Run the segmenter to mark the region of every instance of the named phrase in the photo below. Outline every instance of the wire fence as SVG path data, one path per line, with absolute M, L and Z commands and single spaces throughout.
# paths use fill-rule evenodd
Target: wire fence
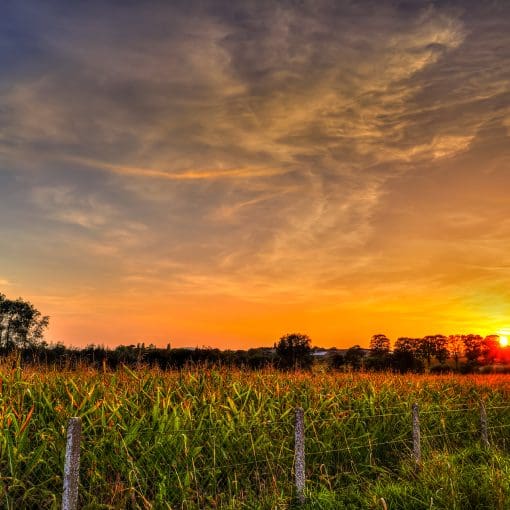
M 82 435 L 80 418 L 71 418 L 69 422 L 63 481 L 62 510 L 76 510 L 79 501 L 85 501 L 106 483 L 112 485 L 111 500 L 102 503 L 116 507 L 152 508 L 153 502 L 186 507 L 185 500 L 201 508 L 217 506 L 236 498 L 243 498 L 248 491 L 258 495 L 271 486 L 276 490 L 290 492 L 297 504 L 305 503 L 307 487 L 325 483 L 338 489 L 352 482 L 352 475 L 360 472 L 377 474 L 379 469 L 393 470 L 406 461 L 418 475 L 431 451 L 443 448 L 464 448 L 479 442 L 481 448 L 506 449 L 508 441 L 503 432 L 510 427 L 510 423 L 500 422 L 507 417 L 500 412 L 510 409 L 510 402 L 486 407 L 483 402 L 476 406 L 461 405 L 420 411 L 418 403 L 407 409 L 388 408 L 388 412 L 363 413 L 350 408 L 336 417 L 319 417 L 298 407 L 283 420 L 266 420 L 256 423 L 233 424 L 229 429 L 208 426 L 175 428 L 168 431 L 164 444 L 139 444 L 136 431 L 118 431 L 119 439 L 115 446 L 104 444 L 105 461 L 87 455 L 88 446 L 99 438 Z

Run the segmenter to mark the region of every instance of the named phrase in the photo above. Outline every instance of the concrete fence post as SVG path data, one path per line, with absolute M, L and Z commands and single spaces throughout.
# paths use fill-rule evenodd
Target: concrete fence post
M 481 401 L 480 406 L 480 426 L 481 438 L 482 446 L 486 448 L 490 446 L 488 435 L 487 416 L 486 409 L 485 405 L 483 401 Z
M 300 505 L 305 503 L 305 442 L 304 419 L 304 410 L 298 406 L 295 411 L 295 441 L 294 445 L 295 453 L 294 465 L 295 471 L 295 482 L 297 499 Z
M 67 437 L 64 472 L 62 510 L 77 510 L 80 456 L 81 428 L 81 418 L 75 417 L 69 419 L 67 431 Z
M 413 447 L 413 457 L 415 464 L 415 472 L 419 472 L 421 469 L 421 436 L 420 432 L 419 411 L 419 407 L 417 403 L 412 404 L 412 425 Z

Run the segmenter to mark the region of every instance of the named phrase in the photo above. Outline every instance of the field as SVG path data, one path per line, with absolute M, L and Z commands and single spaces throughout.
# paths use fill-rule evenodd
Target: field
M 400 376 L 385 374 L 280 373 L 272 370 L 255 372 L 203 368 L 167 373 L 149 369 L 96 372 L 84 368 L 77 371 L 27 370 L 0 368 L 0 508 L 60 508 L 67 418 L 82 416 L 83 430 L 80 476 L 79 508 L 230 508 L 296 508 L 293 462 L 295 408 L 300 405 L 305 411 L 306 449 L 306 508 L 429 509 L 510 508 L 510 376 Z M 416 473 L 412 455 L 411 403 L 419 403 L 422 440 L 422 469 Z M 479 405 L 483 400 L 487 408 L 490 448 L 485 448 L 480 444 Z

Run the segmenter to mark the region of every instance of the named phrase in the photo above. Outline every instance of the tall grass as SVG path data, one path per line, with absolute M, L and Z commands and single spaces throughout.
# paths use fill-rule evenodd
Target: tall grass
M 293 430 L 294 408 L 299 405 L 305 409 L 307 465 L 308 508 L 469 508 L 510 508 L 510 407 L 510 376 L 501 375 L 473 376 L 401 376 L 386 374 L 279 373 L 275 371 L 247 372 L 205 368 L 166 373 L 147 369 L 100 373 L 85 368 L 71 371 L 0 369 L 0 508 L 58 508 L 60 504 L 67 418 L 80 415 L 83 425 L 80 508 L 293 508 Z M 411 404 L 416 401 L 420 405 L 423 442 L 423 471 L 416 476 L 411 459 Z M 478 407 L 481 399 L 487 406 L 491 447 L 488 451 L 479 446 Z

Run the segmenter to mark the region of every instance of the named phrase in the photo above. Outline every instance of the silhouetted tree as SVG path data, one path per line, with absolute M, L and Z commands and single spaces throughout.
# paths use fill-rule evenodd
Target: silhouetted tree
M 377 355 L 379 354 L 383 354 L 385 355 L 389 353 L 390 349 L 390 340 L 383 334 L 377 334 L 373 335 L 370 341 L 370 348 L 371 354 Z
M 278 367 L 284 369 L 303 369 L 308 368 L 312 365 L 313 359 L 311 353 L 312 352 L 310 339 L 306 334 L 293 333 L 284 335 L 275 346 L 277 358 Z
M 370 351 L 365 363 L 366 368 L 372 370 L 387 370 L 390 366 L 391 362 L 390 349 L 390 341 L 384 334 L 378 334 L 373 336 L 372 337 L 370 343 Z
M 247 351 L 245 359 L 247 364 L 249 368 L 256 369 L 264 368 L 270 366 L 274 363 L 274 355 L 270 349 L 266 348 L 252 348 Z
M 492 364 L 500 357 L 501 349 L 499 342 L 499 335 L 488 335 L 483 339 L 481 347 L 481 358 L 480 360 L 482 364 L 488 365 Z
M 449 356 L 454 360 L 455 368 L 458 372 L 459 368 L 459 363 L 460 359 L 464 354 L 464 345 L 463 340 L 461 335 L 450 335 L 448 338 L 448 343 L 447 348 L 448 346 Z
M 362 368 L 363 360 L 365 353 L 364 349 L 358 345 L 354 345 L 347 350 L 344 357 L 345 363 L 354 371 L 358 371 Z
M 330 356 L 329 361 L 329 367 L 334 370 L 340 370 L 345 367 L 346 361 L 345 362 L 345 357 L 340 353 L 339 352 L 335 352 Z
M 418 355 L 427 362 L 427 368 L 430 369 L 432 358 L 436 358 L 443 365 L 448 357 L 447 338 L 443 335 L 430 335 L 418 340 Z
M 5 351 L 28 348 L 35 345 L 42 340 L 44 332 L 48 325 L 49 321 L 49 317 L 43 316 L 31 303 L 20 298 L 16 300 L 10 300 L 0 293 L 0 347 Z
M 419 372 L 423 372 L 423 363 L 419 349 L 421 339 L 405 337 L 401 337 L 396 340 L 393 352 L 393 364 L 396 370 L 402 373 L 410 371 Z
M 462 338 L 465 348 L 465 355 L 469 363 L 476 364 L 482 354 L 483 346 L 483 338 L 479 335 L 469 334 L 467 335 L 463 335 Z

